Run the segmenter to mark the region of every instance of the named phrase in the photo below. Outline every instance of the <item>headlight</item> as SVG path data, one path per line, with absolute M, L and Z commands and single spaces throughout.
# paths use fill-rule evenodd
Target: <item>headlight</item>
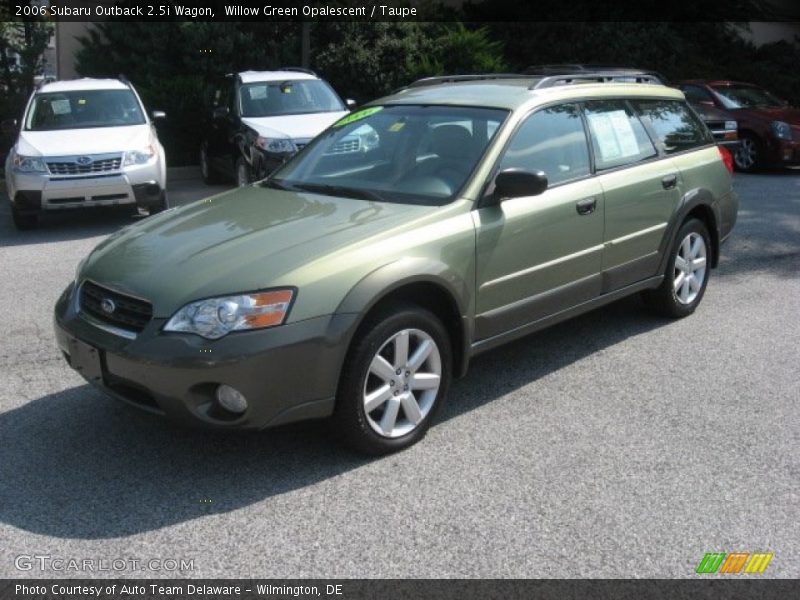
M 258 136 L 255 143 L 256 146 L 268 152 L 275 153 L 291 153 L 296 151 L 296 148 L 290 139 L 282 138 L 267 138 L 260 136 Z
M 41 158 L 24 156 L 15 154 L 13 160 L 13 169 L 19 172 L 46 172 L 47 170 L 45 163 Z
M 776 137 L 780 139 L 787 140 L 791 140 L 792 136 L 791 127 L 787 123 L 780 121 L 773 121 L 771 124 L 772 129 Z
M 218 339 L 233 331 L 257 329 L 281 325 L 285 320 L 295 292 L 290 289 L 263 292 L 237 295 L 202 300 L 190 303 L 178 310 L 164 327 L 165 331 L 193 333 L 209 339 Z
M 725 130 L 737 130 L 738 128 L 737 121 L 725 121 L 724 126 Z
M 126 151 L 123 161 L 123 166 L 128 166 L 146 164 L 155 157 L 156 153 L 154 145 L 150 145 L 145 148 L 138 150 Z

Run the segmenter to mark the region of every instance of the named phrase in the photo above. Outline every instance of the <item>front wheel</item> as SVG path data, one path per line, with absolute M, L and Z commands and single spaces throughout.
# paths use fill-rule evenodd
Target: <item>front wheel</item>
M 644 294 L 645 301 L 661 315 L 676 318 L 684 317 L 694 312 L 702 299 L 709 279 L 711 263 L 711 249 L 709 233 L 704 223 L 697 219 L 691 219 L 682 225 L 677 236 L 668 261 L 664 279 L 659 287 Z
M 15 205 L 12 205 L 12 220 L 17 230 L 28 230 L 35 229 L 38 225 L 38 214 L 28 214 L 20 212 Z
M 760 168 L 762 161 L 762 146 L 759 140 L 754 136 L 747 134 L 743 134 L 740 138 L 739 145 L 734 154 L 734 162 L 736 167 L 739 171 L 752 173 Z
M 333 422 L 337 433 L 348 446 L 360 452 L 371 455 L 381 455 L 405 449 L 424 437 L 447 392 L 452 375 L 452 352 L 448 334 L 441 322 L 433 313 L 415 306 L 403 305 L 385 311 L 365 324 L 350 351 L 343 370 Z

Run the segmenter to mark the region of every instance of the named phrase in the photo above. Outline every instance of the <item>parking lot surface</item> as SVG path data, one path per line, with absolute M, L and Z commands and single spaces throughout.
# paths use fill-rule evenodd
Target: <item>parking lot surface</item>
M 15 232 L 6 199 L 0 202 L 0 526 L 0 577 L 102 576 L 289 577 L 691 577 L 705 552 L 773 552 L 765 577 L 800 577 L 800 377 L 800 173 L 788 171 L 735 177 L 741 204 L 739 220 L 696 315 L 674 322 L 652 317 L 637 298 L 630 298 L 481 356 L 452 388 L 449 400 L 426 439 L 406 452 L 372 461 L 350 454 L 331 443 L 324 423 L 301 424 L 272 431 L 231 435 L 182 429 L 103 397 L 69 369 L 56 348 L 51 329 L 51 308 L 82 257 L 105 236 L 135 219 L 120 212 L 63 213 L 46 219 L 38 231 Z M 193 569 L 181 573 L 157 568 L 99 572 L 18 570 L 20 554 L 72 559 L 192 560 Z M 183 203 L 222 190 L 187 180 L 171 182 L 171 202 Z

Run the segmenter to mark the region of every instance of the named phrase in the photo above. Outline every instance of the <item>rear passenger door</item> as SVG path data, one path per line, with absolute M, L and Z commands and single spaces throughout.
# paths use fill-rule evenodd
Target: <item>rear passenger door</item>
M 675 164 L 659 150 L 630 103 L 620 99 L 585 101 L 584 108 L 593 148 L 595 170 L 605 198 L 605 228 L 602 264 L 603 280 L 603 294 L 655 275 L 659 267 L 659 248 L 670 219 L 680 200 L 679 172 Z
M 599 293 L 603 232 L 603 200 L 598 181 L 591 176 L 589 148 L 579 107 L 571 103 L 541 109 L 528 116 L 513 134 L 496 167 L 496 173 L 507 169 L 542 170 L 548 177 L 548 188 L 541 195 L 508 199 L 499 204 L 480 208 L 474 214 L 477 236 L 476 269 L 477 279 L 475 339 L 486 339 L 596 297 Z

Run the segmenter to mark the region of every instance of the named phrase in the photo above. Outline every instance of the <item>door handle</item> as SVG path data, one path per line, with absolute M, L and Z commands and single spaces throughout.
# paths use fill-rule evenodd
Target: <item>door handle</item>
M 590 214 L 594 212 L 596 207 L 597 201 L 596 197 L 591 197 L 578 201 L 576 204 L 576 210 L 579 215 L 586 215 Z
M 666 190 L 674 189 L 677 184 L 677 175 L 674 174 L 663 177 L 661 181 L 662 183 L 662 187 Z

